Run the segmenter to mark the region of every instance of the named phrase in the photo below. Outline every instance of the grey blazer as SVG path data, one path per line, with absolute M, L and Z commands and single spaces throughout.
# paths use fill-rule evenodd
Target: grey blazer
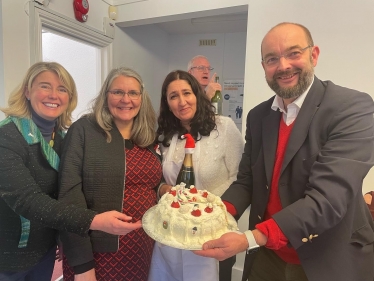
M 282 166 L 279 182 L 279 193 L 283 209 L 272 217 L 289 240 L 289 246 L 296 250 L 309 281 L 373 281 L 374 273 L 374 225 L 362 195 L 362 181 L 374 163 L 374 152 L 373 119 L 374 105 L 370 95 L 338 86 L 329 81 L 323 82 L 315 77 L 313 85 L 307 95 L 293 127 Z M 250 205 L 249 229 L 253 230 L 263 219 L 268 199 L 277 144 L 279 124 L 282 114 L 271 109 L 274 97 L 257 106 L 248 113 L 245 148 L 240 165 L 237 179 L 224 194 L 221 198 L 235 205 L 239 218 Z M 242 281 L 246 280 L 256 253 L 249 253 L 246 257 Z

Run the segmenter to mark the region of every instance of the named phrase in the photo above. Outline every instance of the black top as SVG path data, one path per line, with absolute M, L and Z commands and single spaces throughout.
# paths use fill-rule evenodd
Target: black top
M 43 154 L 40 142 L 28 144 L 24 138 L 32 133 L 25 128 L 24 137 L 14 123 L 4 120 L 0 125 L 0 246 L 0 271 L 20 271 L 25 270 L 37 264 L 50 248 L 56 244 L 56 229 L 63 229 L 83 235 L 87 235 L 91 222 L 96 213 L 90 210 L 70 206 L 52 199 L 57 199 L 57 172 L 49 163 Z M 30 233 L 25 248 L 17 248 L 21 237 L 21 221 L 20 216 L 30 220 Z M 53 150 L 59 154 L 62 146 L 62 136 L 58 133 L 55 138 L 55 143 Z

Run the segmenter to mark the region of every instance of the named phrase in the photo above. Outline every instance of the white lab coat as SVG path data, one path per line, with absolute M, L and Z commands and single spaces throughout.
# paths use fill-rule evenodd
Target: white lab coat
M 212 258 L 201 257 L 188 250 L 183 250 L 170 247 L 157 242 L 156 242 L 154 247 L 150 271 L 148 281 L 216 281 L 219 279 L 218 270 L 218 261 Z M 182 162 L 177 163 L 171 158 L 177 142 L 177 136 L 175 135 L 172 139 L 170 146 L 167 153 L 162 155 L 164 156 L 163 165 L 164 177 L 167 184 L 174 185 L 180 169 Z M 199 186 L 199 182 L 197 170 L 199 166 L 200 147 L 199 142 L 196 142 L 195 149 L 193 156 L 193 164 L 195 172 L 195 182 L 197 189 Z

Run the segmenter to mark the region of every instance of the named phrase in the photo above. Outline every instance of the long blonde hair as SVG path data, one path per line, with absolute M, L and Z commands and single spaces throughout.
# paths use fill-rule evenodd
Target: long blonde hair
M 44 71 L 49 71 L 55 73 L 59 78 L 61 82 L 67 89 L 69 96 L 69 103 L 67 108 L 57 119 L 57 128 L 63 130 L 67 129 L 72 123 L 72 111 L 77 107 L 77 91 L 75 83 L 72 77 L 64 67 L 55 62 L 37 62 L 29 68 L 22 82 L 11 94 L 8 100 L 8 108 L 0 108 L 0 110 L 7 116 L 14 116 L 24 118 L 31 118 L 31 104 L 26 98 L 25 91 L 30 91 L 35 78 Z
M 92 110 L 90 115 L 94 117 L 99 126 L 103 129 L 106 135 L 107 142 L 111 142 L 112 137 L 110 132 L 114 126 L 113 117 L 109 110 L 107 99 L 108 91 L 114 79 L 120 76 L 135 78 L 140 83 L 141 97 L 141 103 L 139 113 L 135 116 L 131 132 L 131 140 L 139 146 L 142 147 L 146 147 L 155 142 L 156 115 L 149 96 L 147 92 L 145 91 L 142 79 L 138 73 L 131 69 L 126 67 L 121 67 L 111 70 L 103 84 L 101 89 L 98 95 L 93 102 Z

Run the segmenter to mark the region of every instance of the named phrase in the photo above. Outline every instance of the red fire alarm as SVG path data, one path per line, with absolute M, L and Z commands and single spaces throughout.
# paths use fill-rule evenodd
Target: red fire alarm
M 82 22 L 86 22 L 88 17 L 87 12 L 88 14 L 89 9 L 89 5 L 88 0 L 74 0 L 73 4 L 74 8 L 75 17 L 78 21 Z

